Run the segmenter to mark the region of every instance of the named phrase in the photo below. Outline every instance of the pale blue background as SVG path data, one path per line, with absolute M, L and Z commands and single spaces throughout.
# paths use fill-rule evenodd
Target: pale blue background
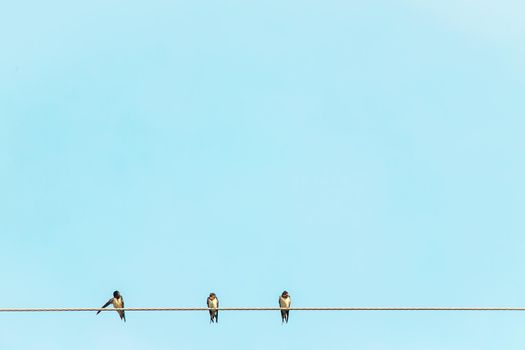
M 280 292 L 288 288 L 296 306 L 525 306 L 525 62 L 525 5 L 520 1 L 258 1 L 3 1 L 0 6 L 0 307 L 99 307 L 119 288 L 129 306 L 203 306 L 208 293 L 215 290 L 223 306 L 275 306 Z M 525 345 L 525 313 L 292 313 L 288 326 L 281 326 L 278 313 L 223 313 L 218 326 L 209 326 L 206 313 L 129 313 L 126 325 L 114 313 L 0 314 L 0 349 L 14 349 L 522 349 Z

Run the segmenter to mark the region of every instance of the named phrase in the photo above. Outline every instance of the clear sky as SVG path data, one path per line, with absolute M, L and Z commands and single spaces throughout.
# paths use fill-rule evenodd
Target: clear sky
M 99 307 L 119 288 L 129 307 L 162 306 L 204 306 L 207 293 L 216 291 L 222 306 L 276 306 L 279 294 L 287 288 L 295 306 L 525 306 L 525 27 L 523 2 L 507 0 L 375 1 L 112 1 L 19 1 L 0 3 L 0 307 Z M 222 313 L 219 325 L 209 325 L 206 313 L 131 313 L 125 325 L 115 313 L 0 314 L 0 349 L 400 349 L 522 349 L 525 345 L 525 313 L 435 313 L 292 312 L 288 326 L 282 326 L 278 312 Z

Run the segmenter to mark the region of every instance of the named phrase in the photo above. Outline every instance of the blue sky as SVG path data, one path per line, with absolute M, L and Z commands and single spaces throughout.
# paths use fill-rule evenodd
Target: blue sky
M 275 306 L 282 289 L 289 290 L 295 306 L 524 306 L 525 179 L 525 25 L 521 19 L 525 6 L 517 1 L 309 1 L 151 1 L 147 2 L 95 1 L 79 3 L 52 0 L 5 2 L 0 5 L 0 254 L 2 307 L 99 307 L 119 288 L 129 306 L 203 306 L 208 292 L 216 292 L 223 306 Z M 205 313 L 129 313 L 126 325 L 114 313 L 0 314 L 0 347 L 7 349 L 320 349 L 522 349 L 525 344 L 525 314 L 516 313 L 292 313 L 288 326 L 281 326 L 278 313 L 222 313 L 219 326 L 210 326 Z

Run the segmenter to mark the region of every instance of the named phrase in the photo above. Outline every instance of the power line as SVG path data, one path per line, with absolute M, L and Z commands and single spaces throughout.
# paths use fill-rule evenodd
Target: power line
M 298 307 L 283 309 L 276 307 L 227 307 L 216 309 L 219 311 L 278 311 L 282 310 L 299 311 L 525 311 L 525 307 Z M 116 308 L 112 309 L 94 308 L 0 308 L 0 312 L 8 313 L 9 312 L 89 312 L 100 311 L 104 312 L 113 311 L 126 311 L 130 312 L 137 311 L 147 312 L 166 311 L 210 311 L 211 309 L 204 307 L 139 307 L 135 308 Z

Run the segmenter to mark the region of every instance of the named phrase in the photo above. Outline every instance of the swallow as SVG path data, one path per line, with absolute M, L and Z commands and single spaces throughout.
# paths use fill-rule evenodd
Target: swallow
M 216 293 L 210 293 L 209 297 L 207 299 L 207 305 L 210 310 L 209 309 L 210 319 L 210 323 L 218 323 L 218 314 L 219 302 L 215 294 Z
M 101 308 L 105 308 L 111 304 L 112 304 L 114 308 L 118 309 L 122 309 L 125 307 L 124 304 L 124 300 L 122 296 L 119 291 L 114 291 L 113 294 L 113 298 L 109 299 Z M 119 314 L 120 318 L 126 322 L 125 314 L 124 310 L 117 310 L 118 315 Z M 97 310 L 97 316 L 101 311 L 100 309 L 98 312 Z
M 283 291 L 282 295 L 279 298 L 279 306 L 281 310 L 282 323 L 288 323 L 289 315 L 289 309 L 291 305 L 291 300 L 290 296 L 287 291 Z

